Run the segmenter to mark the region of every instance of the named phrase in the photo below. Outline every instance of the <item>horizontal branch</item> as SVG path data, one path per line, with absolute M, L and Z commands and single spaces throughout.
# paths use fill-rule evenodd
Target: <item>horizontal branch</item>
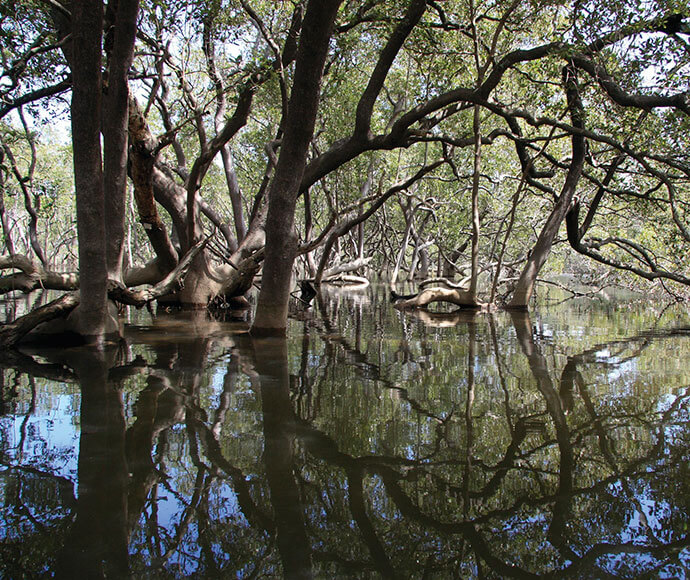
M 0 278 L 0 295 L 15 291 L 27 293 L 40 289 L 71 291 L 77 290 L 79 286 L 79 276 L 75 273 L 62 273 L 45 270 L 42 265 L 21 254 L 15 254 L 8 256 L 0 256 L 0 270 L 14 269 L 19 271 Z
M 630 272 L 649 281 L 662 280 L 670 280 L 690 287 L 690 278 L 675 272 L 671 272 L 659 267 L 646 249 L 633 241 L 620 238 L 611 238 L 589 243 L 581 241 L 579 230 L 579 211 L 580 205 L 578 201 L 571 206 L 566 216 L 567 237 L 570 245 L 575 251 L 596 261 L 619 270 Z M 627 253 L 646 265 L 644 268 L 621 262 L 605 256 L 600 252 L 601 248 L 610 244 L 615 245 L 624 249 Z
M 13 99 L 6 99 L 0 108 L 0 120 L 11 111 L 26 104 L 48 97 L 54 96 L 66 91 L 71 88 L 71 77 L 67 77 L 56 84 L 33 91 L 17 97 Z

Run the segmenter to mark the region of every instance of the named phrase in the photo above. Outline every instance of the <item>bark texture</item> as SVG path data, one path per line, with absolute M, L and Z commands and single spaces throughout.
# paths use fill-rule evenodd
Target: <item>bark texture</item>
M 281 149 L 273 180 L 269 190 L 269 207 L 266 222 L 266 245 L 264 269 L 256 316 L 252 331 L 256 334 L 285 333 L 292 270 L 297 248 L 294 224 L 296 202 L 306 163 L 308 147 L 313 135 L 319 100 L 320 85 L 332 30 L 340 0 L 324 0 L 320 2 L 313 0 L 308 3 L 303 23 L 295 69 L 293 86 L 284 126 L 285 130 Z
M 79 241 L 79 263 L 82 299 L 79 306 L 78 331 L 84 336 L 102 337 L 105 333 L 108 314 L 106 295 L 107 272 L 106 263 L 103 180 L 101 162 L 101 148 L 100 139 L 102 98 L 101 53 L 103 10 L 102 0 L 85 0 L 74 3 L 72 13 L 73 56 L 72 61 L 73 91 L 71 107 L 74 171 L 76 196 L 77 226 Z
M 122 277 L 122 265 L 125 231 L 125 220 L 127 177 L 128 135 L 128 73 L 133 58 L 139 0 L 119 0 L 108 5 L 108 13 L 115 12 L 107 18 L 113 35 L 111 50 L 106 41 L 106 49 L 109 54 L 107 90 L 105 97 L 103 122 L 104 164 L 105 225 L 108 278 L 121 281 Z

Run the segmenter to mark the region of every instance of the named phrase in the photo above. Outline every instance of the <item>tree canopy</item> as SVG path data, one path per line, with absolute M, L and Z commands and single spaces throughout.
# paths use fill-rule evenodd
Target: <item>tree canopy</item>
M 108 330 L 106 298 L 139 306 L 154 300 L 197 306 L 240 302 L 254 285 L 260 288 L 254 332 L 283 332 L 294 277 L 319 284 L 346 273 L 387 273 L 394 291 L 404 276 L 442 279 L 399 305 L 421 308 L 438 299 L 471 308 L 488 303 L 526 309 L 544 267 L 575 273 L 582 281 L 609 280 L 629 272 L 681 296 L 690 285 L 687 262 L 690 162 L 688 157 L 690 21 L 686 6 L 673 0 L 657 0 L 639 5 L 621 2 L 427 0 L 351 2 L 347 0 L 274 2 L 256 0 L 63 2 L 59 0 L 20 0 L 0 6 L 0 176 L 3 246 L 1 292 L 82 289 L 78 332 L 101 335 Z M 71 103 L 72 148 L 53 129 L 64 124 Z M 64 235 L 77 228 L 80 244 L 79 257 Z M 74 182 L 64 168 L 67 159 L 74 164 Z

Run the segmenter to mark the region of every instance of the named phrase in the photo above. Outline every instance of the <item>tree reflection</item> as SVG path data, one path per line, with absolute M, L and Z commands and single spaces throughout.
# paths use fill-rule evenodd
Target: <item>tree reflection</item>
M 544 578 L 678 576 L 690 559 L 687 535 L 690 391 L 680 378 L 674 388 L 658 389 L 638 367 L 663 361 L 668 345 L 680 351 L 683 333 L 675 329 L 567 343 L 557 339 L 547 322 L 520 314 L 457 314 L 414 318 L 382 307 L 369 317 L 343 294 L 330 301 L 321 297 L 313 311 L 300 313 L 289 339 L 251 340 L 242 326 L 226 326 L 190 314 L 185 322 L 162 317 L 149 327 L 130 328 L 129 347 L 115 360 L 82 355 L 49 364 L 37 357 L 26 368 L 82 383 L 77 504 L 64 495 L 62 527 L 50 526 L 27 492 L 20 499 L 45 537 L 53 529 L 61 549 L 39 556 L 26 569 L 78 577 L 87 574 L 218 577 L 540 577 Z M 11 390 L 27 393 L 16 422 L 21 454 L 3 447 L 4 478 L 28 472 L 31 451 L 41 436 L 32 426 L 40 411 L 44 381 L 6 375 L 4 408 L 15 413 Z
M 295 418 L 291 401 L 287 354 L 287 344 L 284 338 L 256 340 L 253 346 L 260 389 L 263 415 L 264 455 L 266 475 L 275 520 L 277 544 L 286 578 L 312 578 L 311 547 L 306 533 L 303 509 L 300 494 L 295 478 Z
M 91 577 L 126 577 L 129 573 L 129 563 L 127 521 L 127 487 L 128 475 L 125 457 L 125 422 L 120 390 L 108 378 L 109 361 L 102 350 L 85 348 L 67 361 L 77 374 L 81 387 L 81 433 L 79 445 L 78 478 L 78 497 L 74 522 L 55 565 L 56 578 Z
M 567 523 L 572 518 L 571 505 L 573 482 L 574 455 L 570 431 L 566 420 L 563 401 L 554 387 L 546 360 L 536 344 L 532 332 L 532 325 L 528 313 L 512 311 L 511 316 L 519 344 L 528 361 L 529 367 L 539 391 L 542 395 L 555 429 L 559 454 L 558 483 L 551 521 L 547 535 L 549 542 L 558 549 L 563 558 L 574 562 L 578 560 L 577 554 L 572 550 L 565 536 Z

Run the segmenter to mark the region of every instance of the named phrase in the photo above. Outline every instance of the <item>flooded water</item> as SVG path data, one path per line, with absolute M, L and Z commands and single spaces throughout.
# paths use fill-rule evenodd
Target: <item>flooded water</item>
M 2 354 L 0 429 L 0 577 L 121 578 L 509 578 L 687 578 L 690 565 L 688 530 L 690 523 L 690 317 L 684 308 L 590 301 L 541 306 L 530 315 L 504 313 L 433 316 L 398 313 L 385 302 L 382 288 L 354 294 L 334 294 L 291 318 L 288 339 L 250 340 L 245 321 L 210 322 L 200 313 L 151 318 L 146 312 L 125 326 L 126 342 L 103 359 L 80 349 Z

